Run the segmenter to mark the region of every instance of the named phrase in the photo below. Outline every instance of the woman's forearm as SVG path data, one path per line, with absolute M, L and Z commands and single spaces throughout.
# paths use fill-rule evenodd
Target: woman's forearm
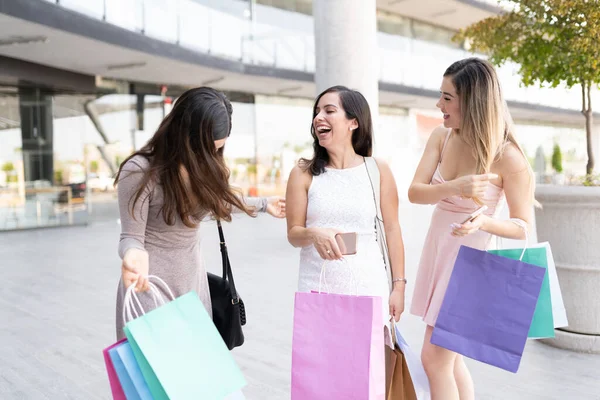
M 499 220 L 488 216 L 484 216 L 485 219 L 481 227 L 481 230 L 497 236 L 510 239 L 521 240 L 526 239 L 526 235 L 525 226 L 520 226 L 523 224 L 527 224 L 523 221 L 522 223 L 517 223 L 513 220 Z M 530 231 L 529 226 L 526 227 L 528 233 Z
M 256 213 L 266 212 L 268 201 L 267 197 L 244 197 L 241 197 L 241 199 L 247 207 L 251 208 Z M 233 207 L 232 210 L 233 213 L 241 213 L 245 211 L 243 211 L 236 207 Z
M 289 243 L 296 247 L 307 247 L 313 244 L 313 229 L 299 226 L 294 226 L 289 230 L 287 235 Z
M 405 254 L 403 241 L 401 231 L 399 224 L 396 224 L 385 228 L 388 251 L 390 259 L 392 271 L 392 279 L 402 279 L 406 278 L 405 273 Z M 404 290 L 405 286 L 404 282 L 398 281 L 393 284 L 393 289 L 400 289 Z
M 410 187 L 408 193 L 409 202 L 417 204 L 435 204 L 443 199 L 460 194 L 454 184 L 450 181 L 435 185 L 420 183 L 413 183 Z

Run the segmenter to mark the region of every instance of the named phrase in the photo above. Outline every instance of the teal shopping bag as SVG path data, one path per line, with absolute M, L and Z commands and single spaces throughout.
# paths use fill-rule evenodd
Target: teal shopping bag
M 196 293 L 190 292 L 126 324 L 124 330 L 145 379 L 155 400 L 185 400 L 190 399 L 221 400 L 231 393 L 239 391 L 246 383 L 244 378 L 217 330 Z
M 555 337 L 549 279 L 549 274 L 546 273 L 543 280 L 541 290 L 539 295 L 530 329 L 528 335 L 529 338 L 553 338 Z M 546 248 L 542 247 L 540 248 L 527 248 L 522 259 L 523 262 L 535 265 L 548 270 L 548 264 Z M 489 250 L 490 253 L 512 259 L 519 260 L 524 249 L 504 249 L 502 250 Z

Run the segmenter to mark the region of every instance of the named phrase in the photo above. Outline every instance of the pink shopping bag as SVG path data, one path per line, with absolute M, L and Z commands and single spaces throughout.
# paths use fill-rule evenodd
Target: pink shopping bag
M 373 296 L 359 296 L 317 293 L 298 293 L 295 298 L 292 359 L 292 381 L 291 400 L 329 400 L 333 399 L 356 400 L 385 400 L 385 390 L 384 326 L 381 297 Z
M 109 381 L 113 397 L 114 400 L 127 400 L 114 367 L 111 359 L 109 354 L 109 350 L 113 348 L 127 340 L 123 339 L 108 347 L 103 350 L 103 354 L 108 376 Z

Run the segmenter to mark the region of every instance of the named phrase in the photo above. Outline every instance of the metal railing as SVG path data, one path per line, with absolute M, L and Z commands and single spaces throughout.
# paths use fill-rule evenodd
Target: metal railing
M 40 0 L 48 1 L 135 32 L 196 51 L 236 60 L 244 63 L 311 72 L 315 71 L 315 53 L 314 36 L 310 33 L 276 27 L 278 21 L 259 22 L 250 20 L 250 3 L 237 0 Z M 473 55 L 466 51 L 412 38 L 378 33 L 380 48 L 380 81 L 437 91 L 445 68 L 455 61 Z M 510 100 L 576 110 L 580 108 L 580 95 L 579 90 L 526 88 L 521 87 L 516 65 L 509 64 L 497 69 L 506 97 Z M 285 20 L 288 11 L 270 8 L 268 15 L 281 14 L 281 20 Z M 259 15 L 265 6 L 254 7 Z M 495 4 L 497 0 L 479 0 Z

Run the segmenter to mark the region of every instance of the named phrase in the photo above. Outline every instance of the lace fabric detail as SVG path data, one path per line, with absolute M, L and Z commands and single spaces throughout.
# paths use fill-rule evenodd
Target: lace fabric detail
M 322 174 L 313 178 L 308 194 L 306 226 L 338 229 L 344 232 L 357 232 L 357 253 L 337 261 L 324 261 L 312 245 L 301 250 L 298 290 L 306 292 L 311 291 L 319 291 L 319 281 L 323 266 L 323 282 L 320 289 L 324 292 L 354 295 L 382 296 L 384 317 L 387 321 L 388 310 L 388 284 L 383 257 L 376 240 L 374 220 L 375 222 L 376 212 L 370 181 L 364 163 L 359 166 L 342 170 L 328 169 Z

